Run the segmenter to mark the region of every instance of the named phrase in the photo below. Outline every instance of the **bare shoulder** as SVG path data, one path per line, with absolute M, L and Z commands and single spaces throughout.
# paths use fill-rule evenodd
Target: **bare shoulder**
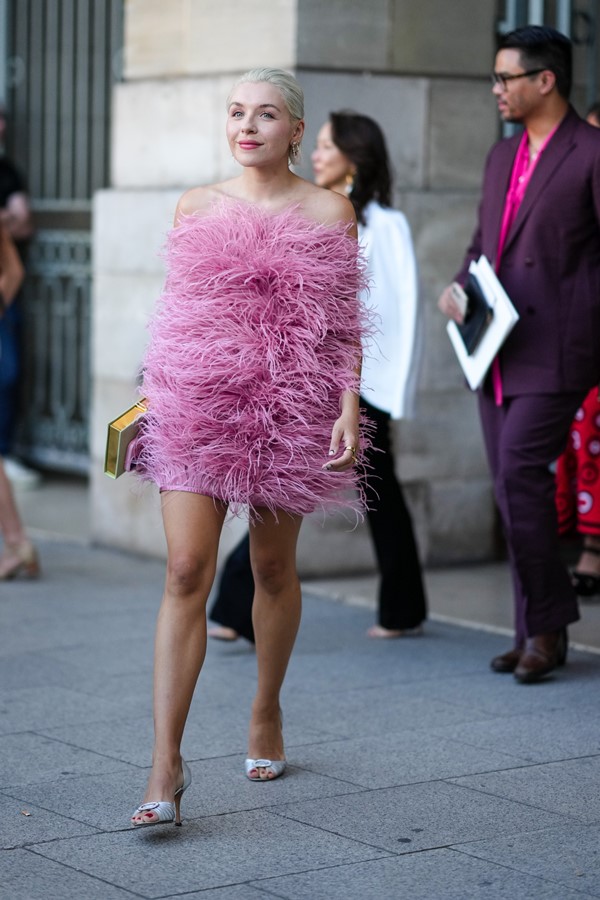
M 209 205 L 211 198 L 211 186 L 199 186 L 186 191 L 180 198 L 177 205 L 176 220 L 179 215 L 192 215 L 203 210 Z
M 342 222 L 352 226 L 349 233 L 356 234 L 356 217 L 353 206 L 347 198 L 336 192 L 310 185 L 302 204 L 305 214 L 310 218 L 324 225 L 332 225 Z
M 196 187 L 185 192 L 180 198 L 178 202 L 175 217 L 175 224 L 177 224 L 180 216 L 193 215 L 201 215 L 207 212 L 214 202 L 233 195 L 231 188 L 233 181 L 216 184 Z

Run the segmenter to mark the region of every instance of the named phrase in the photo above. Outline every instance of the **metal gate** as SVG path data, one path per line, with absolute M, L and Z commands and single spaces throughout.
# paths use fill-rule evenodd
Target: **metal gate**
M 24 353 L 23 414 L 19 436 L 19 451 L 32 462 L 56 469 L 78 472 L 87 472 L 90 376 L 91 201 L 94 191 L 109 184 L 110 108 L 112 84 L 120 77 L 123 36 L 123 0 L 4 0 L 6 96 L 9 118 L 7 154 L 26 175 L 35 216 L 36 233 L 29 249 L 24 301 Z

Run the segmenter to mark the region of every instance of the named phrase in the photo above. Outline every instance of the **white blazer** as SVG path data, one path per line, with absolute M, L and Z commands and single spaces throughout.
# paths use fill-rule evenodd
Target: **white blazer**
M 368 261 L 370 289 L 362 295 L 363 303 L 376 313 L 378 333 L 365 342 L 361 394 L 371 405 L 390 414 L 393 419 L 407 418 L 413 415 L 420 354 L 420 339 L 417 268 L 409 225 L 404 215 L 399 211 L 383 207 L 372 200 L 364 209 L 365 225 L 359 225 L 359 242 Z

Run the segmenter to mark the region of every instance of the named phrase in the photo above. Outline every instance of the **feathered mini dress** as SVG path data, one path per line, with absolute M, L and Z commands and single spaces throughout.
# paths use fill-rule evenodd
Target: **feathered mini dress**
M 326 471 L 333 424 L 340 414 L 341 393 L 360 390 L 355 370 L 361 339 L 368 325 L 357 295 L 364 286 L 364 275 L 356 244 L 344 225 L 324 226 L 304 218 L 294 207 L 274 214 L 233 200 L 215 205 L 205 214 L 187 216 L 169 234 L 166 251 L 168 273 L 164 290 L 149 326 L 150 339 L 143 363 L 143 393 L 150 403 L 132 453 L 135 472 L 157 484 L 161 490 L 203 493 L 223 502 L 237 515 L 247 507 L 251 518 L 260 516 L 260 508 L 303 515 L 320 508 L 344 507 L 361 512 L 360 463 L 347 472 Z

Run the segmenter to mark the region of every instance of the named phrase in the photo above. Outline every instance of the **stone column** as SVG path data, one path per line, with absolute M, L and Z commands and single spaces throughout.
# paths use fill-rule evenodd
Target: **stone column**
M 165 273 L 159 253 L 172 220 L 178 197 L 186 188 L 223 179 L 236 172 L 224 138 L 225 99 L 235 74 L 268 59 L 272 65 L 291 68 L 295 65 L 296 5 L 292 0 L 270 2 L 223 0 L 217 4 L 203 0 L 127 0 L 125 10 L 125 80 L 115 87 L 112 129 L 112 187 L 95 195 L 94 211 L 93 393 L 94 401 L 91 486 L 93 539 L 150 555 L 164 555 L 165 549 L 157 492 L 126 475 L 113 484 L 101 473 L 107 422 L 133 402 L 146 336 L 146 324 L 161 289 Z M 233 541 L 236 528 L 227 531 L 224 547 Z
M 97 194 L 94 210 L 94 405 L 92 499 L 94 539 L 147 554 L 165 554 L 156 491 L 139 487 L 129 475 L 112 484 L 101 474 L 106 422 L 131 403 L 146 336 L 144 326 L 160 292 L 164 272 L 158 255 L 180 193 L 192 185 L 224 179 L 236 171 L 224 138 L 224 102 L 234 76 L 255 65 L 273 65 L 295 70 L 306 92 L 307 129 L 302 174 L 310 177 L 309 158 L 316 131 L 330 110 L 350 107 L 374 117 L 387 134 L 396 175 L 396 199 L 412 225 L 420 268 L 426 327 L 426 347 L 416 420 L 396 426 L 397 464 L 414 511 L 424 558 L 436 562 L 486 558 L 493 552 L 494 512 L 472 396 L 466 391 L 435 304 L 438 294 L 456 270 L 474 224 L 478 187 L 485 155 L 498 130 L 487 77 L 492 62 L 495 2 L 466 3 L 468 18 L 445 0 L 327 0 L 223 0 L 216 5 L 208 0 L 130 0 L 126 4 L 125 80 L 114 91 L 112 188 Z M 344 521 L 316 518 L 304 525 L 299 559 L 304 573 L 357 571 L 373 564 L 365 527 L 350 532 Z M 224 534 L 223 549 L 228 549 L 242 526 L 237 524 Z

